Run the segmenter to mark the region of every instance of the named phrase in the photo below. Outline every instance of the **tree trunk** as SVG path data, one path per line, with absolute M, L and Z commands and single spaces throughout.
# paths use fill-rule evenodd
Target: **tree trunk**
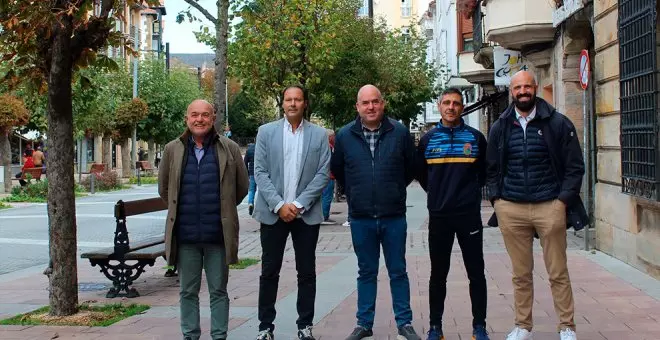
M 122 166 L 122 177 L 128 178 L 132 175 L 131 156 L 131 145 L 130 147 L 131 139 L 126 137 L 122 142 L 121 148 Z
M 48 141 L 49 147 L 48 170 L 48 208 L 50 247 L 50 267 L 47 271 L 50 284 L 50 314 L 56 316 L 70 315 L 77 312 L 78 299 L 76 222 L 74 190 L 73 152 L 72 81 L 72 57 L 70 51 L 72 31 L 72 17 L 63 15 L 58 24 L 54 26 L 52 53 L 48 78 Z
M 214 88 L 214 104 L 217 116 L 215 126 L 217 131 L 224 131 L 226 112 L 225 108 L 226 90 L 227 53 L 228 21 L 228 16 L 229 0 L 218 0 L 218 11 L 216 31 L 215 71 Z
M 4 168 L 4 193 L 10 193 L 12 188 L 11 158 L 11 147 L 9 139 L 9 135 L 11 128 L 4 129 L 0 128 L 0 153 L 2 156 L 0 160 L 1 164 Z
M 104 134 L 102 142 L 102 163 L 106 164 L 106 170 L 111 170 L 112 168 L 112 140 L 109 134 Z
M 155 156 L 157 151 L 156 150 L 156 145 L 155 141 L 151 140 L 149 140 L 148 143 L 148 161 L 150 165 L 155 166 Z

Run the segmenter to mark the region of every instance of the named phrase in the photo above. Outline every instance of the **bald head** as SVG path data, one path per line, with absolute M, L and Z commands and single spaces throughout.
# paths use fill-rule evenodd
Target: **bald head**
M 525 82 L 529 82 L 535 85 L 536 86 L 537 84 L 535 76 L 532 72 L 524 70 L 523 70 L 516 72 L 512 78 L 511 79 L 511 83 L 523 81 Z
M 367 84 L 360 88 L 359 92 L 358 90 L 357 101 L 359 102 L 362 95 L 369 93 L 369 94 L 374 93 L 382 100 L 382 96 L 380 91 L 376 86 L 369 84 Z
M 195 108 L 204 107 L 204 110 L 208 111 L 212 113 L 214 112 L 214 109 L 212 104 L 207 101 L 203 99 L 196 99 L 190 103 L 187 109 L 187 114 L 191 113 L 191 108 Z
M 362 125 L 370 129 L 377 129 L 383 119 L 385 103 L 382 97 L 380 90 L 376 87 L 372 85 L 365 85 L 358 91 L 356 107 L 359 113 Z
M 526 117 L 534 107 L 536 102 L 537 83 L 534 74 L 528 71 L 519 71 L 511 78 L 510 89 L 513 102 L 520 114 Z
M 197 139 L 202 140 L 212 129 L 215 118 L 214 108 L 207 100 L 198 99 L 191 102 L 188 107 L 185 118 L 186 125 L 193 136 Z

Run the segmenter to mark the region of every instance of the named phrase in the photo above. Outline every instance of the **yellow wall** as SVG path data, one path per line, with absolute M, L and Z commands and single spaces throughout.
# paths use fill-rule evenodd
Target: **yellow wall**
M 402 2 L 399 0 L 374 0 L 374 18 L 381 18 L 385 19 L 388 25 L 392 28 L 410 27 L 412 25 L 417 25 L 417 21 L 419 17 L 417 8 L 419 0 L 410 0 L 411 8 L 411 15 L 406 17 L 402 17 Z

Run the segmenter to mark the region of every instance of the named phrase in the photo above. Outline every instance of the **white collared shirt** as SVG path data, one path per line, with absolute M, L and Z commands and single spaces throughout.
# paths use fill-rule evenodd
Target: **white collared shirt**
M 516 117 L 522 128 L 524 132 L 524 136 L 526 137 L 526 128 L 529 122 L 535 118 L 536 111 L 536 107 L 534 106 L 530 112 L 527 117 L 522 116 L 519 112 L 517 108 L 515 109 Z
M 302 157 L 304 129 L 302 121 L 294 133 L 291 123 L 285 118 L 283 129 L 283 154 L 284 160 L 283 176 L 284 174 L 283 182 L 284 186 L 283 191 L 283 201 L 278 204 L 273 211 L 277 213 L 282 206 L 286 203 L 292 203 L 300 209 L 304 207 L 301 204 L 295 201 L 297 193 L 297 189 L 300 167 Z

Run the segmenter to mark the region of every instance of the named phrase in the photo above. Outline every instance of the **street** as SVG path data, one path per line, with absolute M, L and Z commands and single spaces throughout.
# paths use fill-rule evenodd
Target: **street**
M 48 218 L 45 204 L 12 203 L 15 208 L 0 211 L 0 256 L 3 260 L 0 264 L 0 275 L 35 266 L 46 265 L 48 261 Z M 77 231 L 78 253 L 84 252 L 94 248 L 107 247 L 112 246 L 116 224 L 113 211 L 115 203 L 121 199 L 126 201 L 149 198 L 157 196 L 157 185 L 143 185 L 124 190 L 100 193 L 76 199 L 76 212 L 78 227 Z M 130 240 L 138 240 L 163 233 L 166 211 L 162 211 L 138 216 L 127 217 L 127 225 Z M 247 216 L 247 203 L 242 203 L 239 207 L 239 216 Z

